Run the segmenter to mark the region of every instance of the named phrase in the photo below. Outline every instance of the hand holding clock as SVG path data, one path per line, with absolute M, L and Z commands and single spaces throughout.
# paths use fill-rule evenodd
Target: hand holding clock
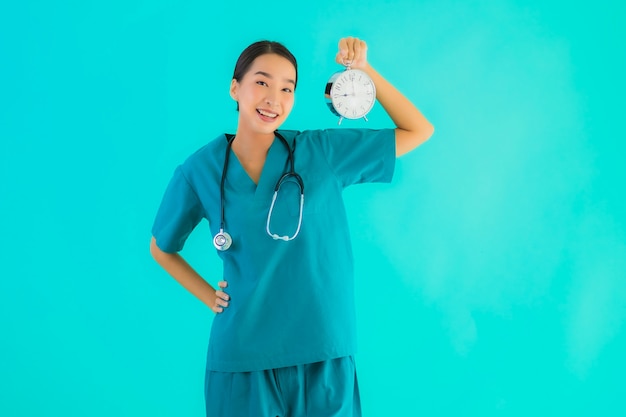
M 376 89 L 373 81 L 363 70 L 368 67 L 367 58 L 367 46 L 365 42 L 356 38 L 348 37 L 340 40 L 339 45 L 339 51 L 336 56 L 336 62 L 346 67 L 346 70 L 334 74 L 327 83 L 325 92 L 328 106 L 333 113 L 340 117 L 339 125 L 344 118 L 353 119 L 363 118 L 367 120 L 366 116 L 373 106 L 376 99 Z
M 339 50 L 336 56 L 336 62 L 345 66 L 349 66 L 354 69 L 362 69 L 366 67 L 367 63 L 367 45 L 365 41 L 352 37 L 341 38 L 339 42 Z
M 363 40 L 352 37 L 344 37 L 338 43 L 339 50 L 335 58 L 336 62 L 346 67 L 346 70 L 333 74 L 326 85 L 325 92 L 326 101 L 329 108 L 334 114 L 340 117 L 339 124 L 344 118 L 353 119 L 364 118 L 377 100 L 395 124 L 396 146 L 396 155 L 400 156 L 410 151 L 428 139 L 434 133 L 434 127 L 415 106 L 412 102 L 375 70 L 369 63 L 367 57 L 367 45 Z

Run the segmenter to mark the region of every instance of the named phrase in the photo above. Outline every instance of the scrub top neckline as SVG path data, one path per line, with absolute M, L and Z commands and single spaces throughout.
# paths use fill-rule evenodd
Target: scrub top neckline
M 284 147 L 280 140 L 275 136 L 273 141 L 268 150 L 259 179 L 258 184 L 254 182 L 243 166 L 238 157 L 231 147 L 230 151 L 230 162 L 227 170 L 226 181 L 230 186 L 238 191 L 246 192 L 252 194 L 256 197 L 266 194 L 263 190 L 272 191 L 283 170 L 288 157 L 287 150 L 280 152 L 280 149 Z

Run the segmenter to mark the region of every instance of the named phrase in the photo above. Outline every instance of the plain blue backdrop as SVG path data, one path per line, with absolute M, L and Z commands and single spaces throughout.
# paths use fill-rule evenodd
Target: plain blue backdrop
M 219 133 L 236 130 L 236 111 L 227 91 L 237 55 L 251 42 L 265 38 L 284 42 L 298 58 L 300 78 L 294 110 L 284 128 L 301 129 L 337 126 L 321 95 L 327 79 L 340 68 L 333 62 L 339 38 L 352 34 L 368 41 L 370 63 L 416 103 L 437 128 L 433 139 L 399 161 L 392 185 L 362 185 L 346 191 L 356 262 L 360 352 L 357 357 L 365 416 L 435 416 L 624 415 L 626 359 L 626 185 L 624 108 L 626 56 L 625 7 L 619 1 L 340 1 L 291 2 L 109 1 L 27 1 L 0 5 L 0 416 L 203 416 L 204 361 L 212 313 L 165 274 L 149 256 L 150 228 L 162 194 L 176 164 Z M 183 255 L 213 284 L 222 274 L 205 223 L 189 239 Z M 392 125 L 378 104 L 368 122 L 347 120 L 344 125 L 377 128 Z

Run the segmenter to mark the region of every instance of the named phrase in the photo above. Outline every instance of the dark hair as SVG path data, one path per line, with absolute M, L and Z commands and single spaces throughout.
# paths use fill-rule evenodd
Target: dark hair
M 297 76 L 298 72 L 297 67 L 297 62 L 294 56 L 285 46 L 278 42 L 263 40 L 254 43 L 248 46 L 240 55 L 237 61 L 232 78 L 240 82 L 243 77 L 248 71 L 253 62 L 258 57 L 267 54 L 276 54 L 285 58 L 294 66 L 296 74 L 294 89 L 294 92 L 297 85 Z M 239 106 L 237 104 L 237 110 L 239 110 Z

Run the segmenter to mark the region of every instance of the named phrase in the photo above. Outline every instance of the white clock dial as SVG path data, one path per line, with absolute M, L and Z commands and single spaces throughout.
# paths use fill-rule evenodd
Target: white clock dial
M 364 117 L 373 107 L 376 97 L 376 93 L 374 84 L 370 77 L 363 71 L 350 69 L 336 74 L 329 80 L 330 92 L 327 88 L 327 97 L 332 105 L 331 110 L 342 117 L 350 119 L 356 119 Z

